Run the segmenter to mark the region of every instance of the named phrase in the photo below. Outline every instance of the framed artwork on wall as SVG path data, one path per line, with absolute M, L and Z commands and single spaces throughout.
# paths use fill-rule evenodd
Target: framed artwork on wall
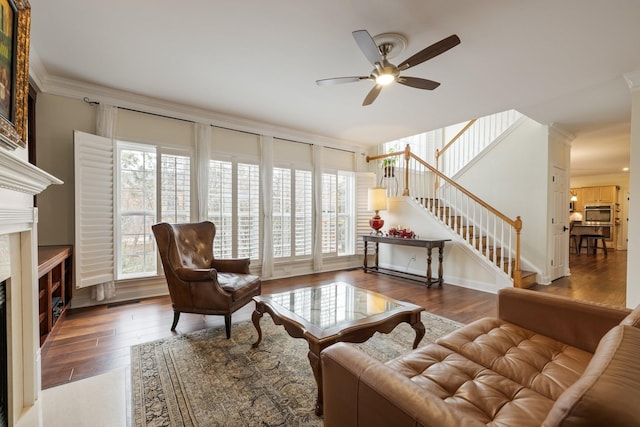
M 28 74 L 28 68 L 30 32 L 30 6 L 28 0 L 0 0 L 0 145 L 12 149 L 19 147 L 26 148 L 27 136 Z

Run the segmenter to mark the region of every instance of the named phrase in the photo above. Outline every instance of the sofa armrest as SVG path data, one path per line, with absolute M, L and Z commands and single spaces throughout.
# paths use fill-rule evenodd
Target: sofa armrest
M 588 302 L 574 300 L 566 297 L 527 290 L 511 288 L 500 289 L 498 296 L 498 317 L 503 320 L 592 353 L 594 352 L 601 338 L 612 328 L 617 325 L 630 313 L 629 309 Z
M 425 390 L 401 374 L 350 345 L 338 342 L 324 350 L 321 354 L 324 406 L 324 427 L 341 426 L 360 426 L 364 427 L 391 426 L 397 427 L 410 426 L 486 426 L 478 421 L 461 415 L 451 408 L 438 397 Z

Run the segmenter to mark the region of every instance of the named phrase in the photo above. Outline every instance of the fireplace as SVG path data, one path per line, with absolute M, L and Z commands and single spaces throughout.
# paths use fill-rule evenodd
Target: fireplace
M 6 281 L 2 281 L 0 284 L 0 427 L 4 427 L 8 426 L 8 370 L 7 347 L 7 321 L 6 298 Z
M 37 237 L 37 221 L 38 210 L 33 205 L 33 196 L 38 194 L 51 184 L 61 184 L 61 181 L 25 161 L 28 154 L 25 150 L 8 151 L 0 147 L 0 281 L 5 283 L 4 299 L 5 303 L 6 339 L 2 344 L 6 350 L 6 377 L 7 399 L 2 400 L 6 405 L 7 425 L 12 427 L 37 426 L 42 424 L 39 414 L 40 380 L 40 355 L 38 318 Z

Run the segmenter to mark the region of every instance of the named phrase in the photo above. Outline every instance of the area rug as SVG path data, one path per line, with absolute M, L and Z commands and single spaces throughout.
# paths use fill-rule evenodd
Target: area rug
M 224 328 L 212 328 L 131 347 L 132 424 L 136 427 L 281 426 L 323 426 L 322 418 L 315 416 L 316 385 L 307 357 L 308 347 L 305 340 L 291 338 L 281 326 L 274 325 L 268 314 L 260 320 L 264 338 L 256 350 L 250 346 L 258 338 L 254 326 L 250 321 L 233 324 L 231 340 L 226 340 Z M 387 335 L 377 333 L 365 343 L 355 345 L 378 360 L 385 361 L 410 351 L 416 333 L 404 322 Z M 427 331 L 419 346 L 425 345 L 462 325 L 456 322 L 424 312 L 421 317 Z

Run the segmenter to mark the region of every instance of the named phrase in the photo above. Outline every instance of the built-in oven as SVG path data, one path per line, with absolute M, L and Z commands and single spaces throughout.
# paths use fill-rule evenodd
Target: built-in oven
M 584 206 L 583 223 L 585 225 L 592 225 L 596 226 L 603 225 L 613 225 L 613 206 L 610 204 L 601 204 L 599 205 L 588 205 Z

